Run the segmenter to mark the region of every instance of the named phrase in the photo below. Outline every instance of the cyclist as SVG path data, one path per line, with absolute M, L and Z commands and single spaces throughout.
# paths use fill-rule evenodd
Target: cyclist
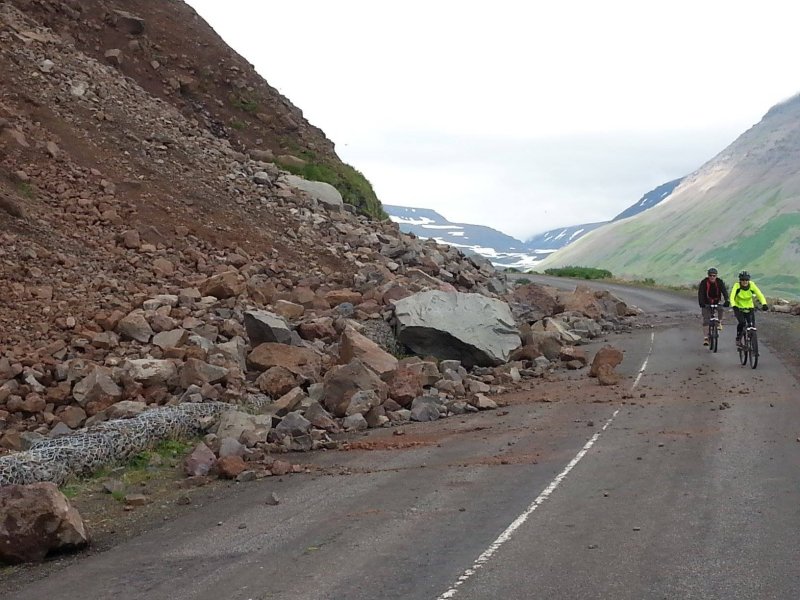
M 746 270 L 739 273 L 738 282 L 734 284 L 731 290 L 730 299 L 737 322 L 736 344 L 738 348 L 741 344 L 741 340 L 745 326 L 748 321 L 754 321 L 753 312 L 755 307 L 753 298 L 755 297 L 761 305 L 762 310 L 767 311 L 768 307 L 766 299 L 763 294 L 755 283 L 751 281 L 750 275 Z
M 718 305 L 717 314 L 719 321 L 719 328 L 722 329 L 722 306 L 730 306 L 729 298 L 726 286 L 723 280 L 718 277 L 718 272 L 716 268 L 712 267 L 707 270 L 707 276 L 699 283 L 698 290 L 698 300 L 702 313 L 702 323 L 704 339 L 703 343 L 704 347 L 709 345 L 709 332 L 710 320 L 712 316 L 709 305 L 714 304 Z

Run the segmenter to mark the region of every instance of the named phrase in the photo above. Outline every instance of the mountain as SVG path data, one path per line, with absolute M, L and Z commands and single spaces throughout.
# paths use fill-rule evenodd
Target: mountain
M 495 266 L 525 270 L 533 268 L 554 252 L 574 242 L 608 222 L 587 223 L 549 230 L 534 236 L 524 242 L 488 226 L 451 222 L 435 211 L 427 208 L 415 208 L 392 205 L 383 205 L 391 220 L 399 224 L 402 231 L 414 234 L 423 239 L 432 238 L 440 242 L 455 246 L 468 253 L 476 253 L 490 259 Z M 653 207 L 667 198 L 682 180 L 682 178 L 661 185 L 647 193 L 634 204 L 615 217 L 614 221 L 635 215 Z
M 413 234 L 422 239 L 432 238 L 438 241 L 458 248 L 467 253 L 478 254 L 487 258 L 496 266 L 528 269 L 542 257 L 528 252 L 525 243 L 511 236 L 487 226 L 451 222 L 434 210 L 423 208 L 416 208 L 391 205 L 382 205 L 393 222 L 397 223 L 402 231 Z
M 612 221 L 616 221 L 634 216 L 642 212 L 655 206 L 665 200 L 685 178 L 682 177 L 663 184 L 644 194 L 640 200 L 617 215 Z
M 768 110 L 762 119 L 716 156 L 682 181 L 664 202 L 634 217 L 617 221 L 595 231 L 542 261 L 541 268 L 574 265 L 601 267 L 627 279 L 649 277 L 663 283 L 690 283 L 701 277 L 709 266 L 716 266 L 727 280 L 733 279 L 739 270 L 748 269 L 767 295 L 800 296 L 800 103 L 800 96 L 796 96 Z
M 605 222 L 598 222 L 596 223 L 582 224 L 550 230 L 530 238 L 526 243 L 526 247 L 534 249 L 544 258 L 553 252 L 568 245 L 593 230 L 605 224 Z

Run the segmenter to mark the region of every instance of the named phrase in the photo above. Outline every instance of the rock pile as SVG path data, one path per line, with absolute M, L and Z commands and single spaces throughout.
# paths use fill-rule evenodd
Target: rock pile
M 612 299 L 576 292 L 572 299 L 541 292 L 544 303 L 520 296 L 520 288 L 510 298 L 513 314 L 502 301 L 507 285 L 487 260 L 401 233 L 393 222 L 376 222 L 354 213 L 325 185 L 307 185 L 280 170 L 264 153 L 236 151 L 229 142 L 122 75 L 115 66 L 88 57 L 69 40 L 40 25 L 8 3 L 0 4 L 0 79 L 15 91 L 0 98 L 0 192 L 19 208 L 0 211 L 0 450 L 40 452 L 60 436 L 88 439 L 105 422 L 162 406 L 224 402 L 268 418 L 230 438 L 252 450 L 307 450 L 327 446 L 331 434 L 473 411 L 493 406 L 487 397 L 526 377 L 541 375 L 558 363 L 579 369 L 587 359 L 573 345 L 608 328 L 627 310 Z M 116 14 L 115 27 L 137 26 L 134 18 Z M 515 321 L 523 323 L 522 348 Z

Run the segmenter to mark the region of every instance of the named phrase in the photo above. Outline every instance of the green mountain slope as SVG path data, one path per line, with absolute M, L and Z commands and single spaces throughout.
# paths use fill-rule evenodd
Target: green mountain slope
M 690 283 L 700 279 L 708 267 L 717 266 L 724 277 L 732 282 L 739 270 L 748 269 L 767 295 L 800 297 L 800 95 L 770 109 L 761 121 L 742 135 L 726 149 L 682 182 L 668 199 L 651 209 L 631 218 L 605 225 L 541 262 L 539 268 L 573 265 L 601 267 L 625 278 L 652 278 L 661 283 Z

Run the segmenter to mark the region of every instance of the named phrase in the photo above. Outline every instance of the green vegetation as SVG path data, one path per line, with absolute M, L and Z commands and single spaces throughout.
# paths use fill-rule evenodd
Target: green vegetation
M 520 269 L 513 267 L 508 267 L 504 270 L 508 273 L 519 273 L 521 272 Z
M 252 99 L 248 98 L 244 96 L 241 96 L 232 98 L 231 102 L 233 107 L 242 110 L 251 114 L 253 114 L 257 112 L 259 108 L 258 102 Z
M 113 471 L 119 472 L 118 478 L 127 486 L 135 486 L 150 480 L 153 476 L 153 463 L 159 464 L 163 460 L 169 467 L 175 461 L 188 453 L 197 440 L 182 441 L 176 440 L 164 440 L 151 449 L 136 454 L 125 463 Z M 89 476 L 71 480 L 60 487 L 61 492 L 70 499 L 95 488 L 98 481 L 108 478 L 112 475 L 112 469 L 108 467 L 99 470 Z M 126 494 L 124 491 L 113 491 L 112 496 L 115 500 L 123 501 Z M 160 458 L 154 460 L 154 456 Z
M 35 198 L 35 190 L 31 184 L 27 182 L 18 182 L 17 189 L 20 195 L 28 199 L 32 199 Z
M 739 236 L 726 246 L 713 249 L 700 257 L 702 260 L 709 261 L 713 259 L 721 263 L 745 265 L 756 263 L 763 255 L 771 250 L 778 239 L 787 234 L 794 236 L 800 226 L 800 213 L 790 213 L 776 216 L 750 236 Z
M 242 121 L 236 119 L 232 119 L 230 123 L 231 127 L 237 130 L 243 130 L 246 128 L 246 124 Z
M 570 266 L 559 268 L 553 268 L 545 269 L 545 274 L 553 276 L 579 278 L 590 280 L 595 279 L 608 279 L 612 277 L 612 273 L 607 270 L 590 267 Z
M 523 278 L 516 279 L 515 284 L 519 286 L 523 285 L 527 285 L 531 283 L 532 283 L 530 279 L 522 277 Z
M 298 152 L 306 163 L 303 167 L 284 163 L 278 161 L 278 165 L 283 169 L 308 180 L 325 182 L 334 186 L 341 194 L 344 201 L 348 204 L 355 206 L 361 213 L 383 221 L 388 218 L 370 183 L 363 174 L 351 166 L 344 163 L 335 163 L 329 164 L 318 162 L 315 155 L 308 151 Z

